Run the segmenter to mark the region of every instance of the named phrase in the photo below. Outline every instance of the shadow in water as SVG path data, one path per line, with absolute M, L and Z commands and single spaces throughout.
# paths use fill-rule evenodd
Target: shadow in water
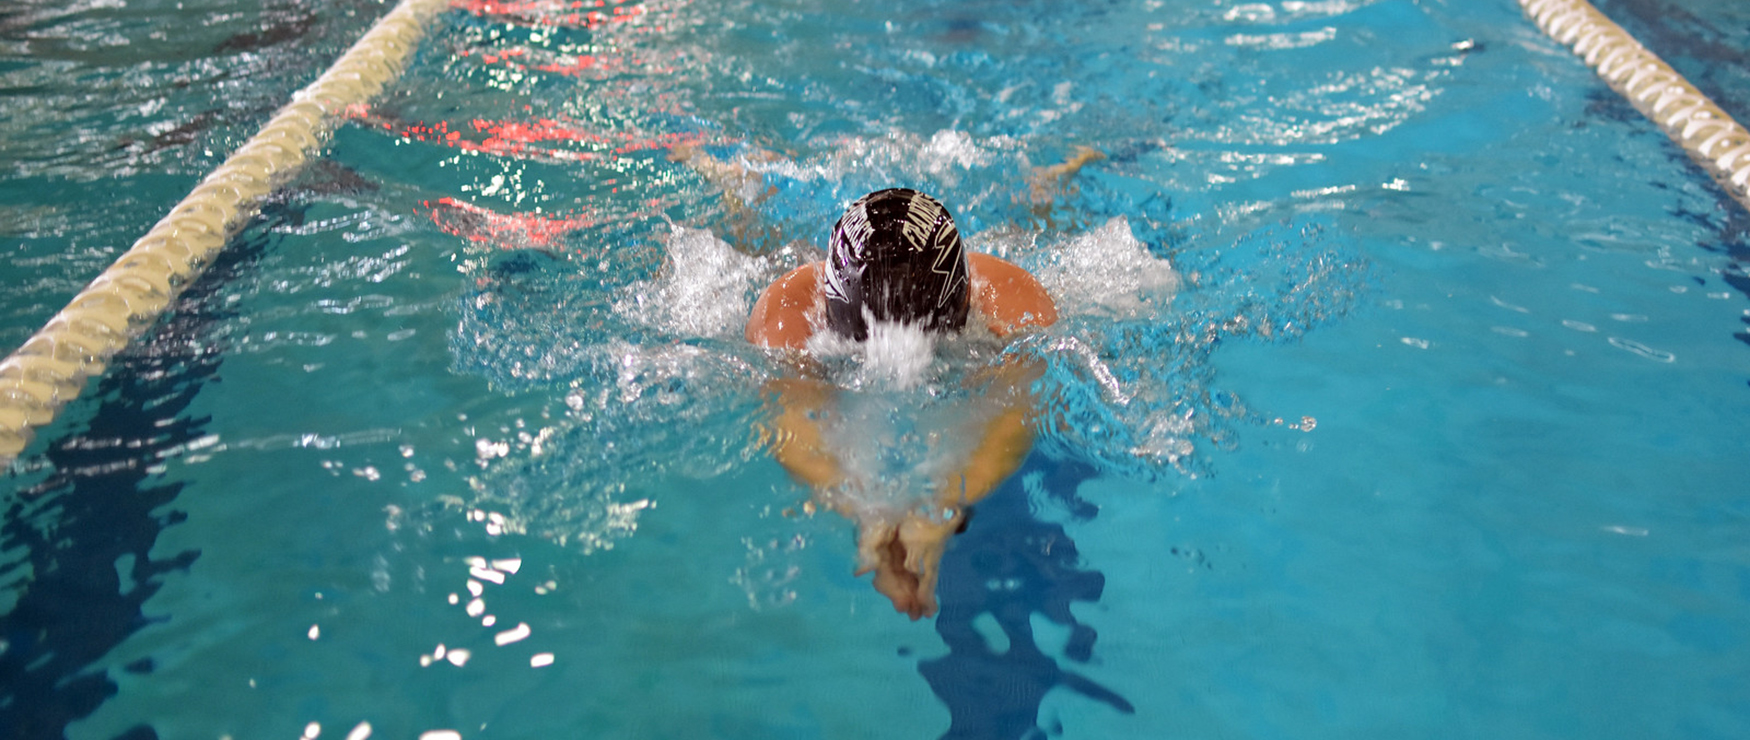
M 944 738 L 1005 740 L 1045 736 L 1037 718 L 1043 696 L 1056 687 L 1066 687 L 1129 715 L 1135 708 L 1117 693 L 1061 666 L 1041 651 L 1034 638 L 1031 620 L 1034 612 L 1071 629 L 1063 654 L 1072 661 L 1085 662 L 1091 658 L 1096 635 L 1092 627 L 1079 623 L 1069 609 L 1072 601 L 1098 602 L 1105 584 L 1102 573 L 1081 569 L 1077 550 L 1061 526 L 1036 518 L 1030 509 L 1023 479 L 1038 475 L 1043 491 L 1080 520 L 1092 519 L 1098 509 L 1075 496 L 1076 486 L 1093 472 L 1084 466 L 1043 463 L 1038 454 L 1002 488 L 977 506 L 968 527 L 945 553 L 942 564 L 936 629 L 949 648 L 948 656 L 919 663 L 919 671 L 950 710 L 951 724 Z M 994 648 L 973 624 L 980 615 L 989 613 L 1010 643 L 1005 649 Z
M 298 216 L 295 212 L 253 227 L 221 254 L 216 263 L 181 295 L 173 311 L 146 339 L 125 349 L 68 414 L 97 405 L 88 423 L 65 438 L 51 441 L 42 454 L 53 471 L 40 483 L 17 492 L 0 516 L 0 552 L 24 552 L 0 565 L 0 579 L 18 594 L 15 604 L 0 619 L 0 736 L 12 740 L 62 739 L 69 724 L 89 715 L 118 690 L 107 671 L 92 666 L 132 634 L 154 620 L 143 609 L 166 573 L 187 569 L 200 555 L 194 549 L 154 560 L 151 555 L 159 533 L 187 516 L 169 508 L 184 484 L 160 482 L 147 470 L 180 447 L 203 436 L 207 418 L 187 418 L 182 414 L 207 382 L 216 382 L 225 350 L 224 321 L 236 312 L 226 309 L 219 289 L 238 274 L 250 270 L 268 243 L 271 223 Z M 149 673 L 155 668 L 149 657 L 121 667 L 131 673 Z M 138 726 L 121 735 L 132 740 L 157 737 L 150 727 Z

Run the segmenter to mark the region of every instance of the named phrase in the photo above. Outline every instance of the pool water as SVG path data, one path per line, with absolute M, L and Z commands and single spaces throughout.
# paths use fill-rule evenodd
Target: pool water
M 338 129 L 323 159 L 281 190 L 180 302 L 14 462 L 0 500 L 0 735 L 22 738 L 469 737 L 1743 737 L 1750 728 L 1750 561 L 1742 427 L 1750 409 L 1750 218 L 1659 132 L 1506 2 L 687 3 L 459 2 L 438 18 L 403 79 Z M 1003 255 L 1041 276 L 1064 319 L 1006 351 L 1044 366 L 1036 449 L 946 551 L 936 618 L 910 621 L 857 577 L 852 525 L 824 511 L 768 455 L 763 385 L 785 366 L 740 338 L 758 288 L 820 252 L 828 225 L 852 198 L 891 184 L 928 189 L 952 208 L 971 249 Z M 17 346 L 385 10 L 373 1 L 17 3 L 0 12 L 0 248 L 7 255 L 0 344 Z M 1599 5 L 1743 121 L 1750 18 L 1738 2 L 1613 0 Z M 1082 146 L 1105 153 L 1047 199 L 1027 179 Z M 669 158 L 685 145 L 751 173 L 725 186 Z M 915 489 L 926 450 L 904 451 L 886 481 L 900 497 Z M 928 388 L 894 401 L 907 417 L 943 413 Z

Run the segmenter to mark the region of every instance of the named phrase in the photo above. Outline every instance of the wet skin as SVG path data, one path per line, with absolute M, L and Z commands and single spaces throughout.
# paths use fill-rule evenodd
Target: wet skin
M 948 539 L 964 526 L 965 508 L 983 498 L 1018 468 L 1031 446 L 1033 403 L 1030 388 L 1040 371 L 1027 363 L 1011 362 L 990 368 L 974 377 L 1000 409 L 986 422 L 978 444 L 953 473 L 939 483 L 936 516 L 908 513 L 902 516 L 854 505 L 855 498 L 830 495 L 848 483 L 839 460 L 824 440 L 817 420 L 835 401 L 837 390 L 825 381 L 801 375 L 772 381 L 766 388 L 776 397 L 778 409 L 774 419 L 774 456 L 800 481 L 811 486 L 822 502 L 858 524 L 858 575 L 874 572 L 873 587 L 891 600 L 896 610 L 916 619 L 936 613 L 935 587 L 940 560 Z M 991 255 L 969 254 L 968 261 L 973 318 L 999 337 L 1051 325 L 1058 318 L 1055 305 L 1038 280 L 1021 268 Z M 824 301 L 821 286 L 824 263 L 816 262 L 796 268 L 766 289 L 752 310 L 745 336 L 753 344 L 800 354 L 823 321 Z

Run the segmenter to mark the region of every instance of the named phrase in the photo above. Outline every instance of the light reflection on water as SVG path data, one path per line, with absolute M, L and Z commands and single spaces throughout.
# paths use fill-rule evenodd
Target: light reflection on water
M 956 209 L 973 248 L 1003 255 L 1036 271 L 1066 308 L 1063 324 L 1012 348 L 1049 366 L 1037 460 L 1163 493 L 1206 478 L 1247 436 L 1305 453 L 1355 425 L 1307 413 L 1292 393 L 1257 402 L 1215 371 L 1221 346 L 1289 344 L 1350 320 L 1372 291 L 1382 350 L 1357 354 L 1346 374 L 1497 362 L 1480 383 L 1507 390 L 1554 358 L 1661 379 L 1716 359 L 1671 332 L 1672 319 L 1735 298 L 1720 258 L 1683 252 L 1695 239 L 1660 206 L 1637 212 L 1609 194 L 1645 191 L 1644 171 L 1668 172 L 1665 155 L 1576 101 L 1590 74 L 1527 35 L 1449 16 L 1443 5 L 1382 2 L 1207 3 L 1149 11 L 1092 3 L 1050 10 L 981 2 L 910 8 L 757 3 L 636 3 L 577 18 L 568 3 L 462 4 L 444 17 L 405 83 L 338 135 L 329 167 L 295 183 L 272 230 L 288 245 L 230 281 L 210 347 L 223 345 L 224 379 L 201 392 L 285 421 L 240 422 L 224 404 L 165 421 L 169 438 L 86 440 L 59 453 L 57 478 L 123 476 L 135 460 L 98 454 L 137 444 L 147 476 L 189 477 L 293 460 L 285 487 L 392 501 L 365 591 L 440 604 L 446 622 L 411 619 L 385 641 L 386 664 L 448 677 L 419 687 L 511 703 L 520 674 L 573 670 L 601 648 L 587 637 L 660 643 L 667 638 L 598 616 L 621 610 L 585 597 L 591 574 L 523 568 L 546 543 L 593 568 L 637 538 L 644 558 L 672 544 L 658 524 L 722 480 L 751 476 L 759 527 L 724 535 L 732 547 L 688 564 L 708 586 L 725 584 L 761 618 L 842 612 L 858 592 L 818 575 L 849 566 L 815 551 L 844 547 L 842 533 L 797 512 L 800 491 L 765 479 L 762 383 L 783 366 L 739 341 L 740 321 L 760 285 L 817 254 L 825 228 L 846 200 L 888 183 L 925 185 Z M 65 202 L 0 212 L 0 233 L 21 245 L 12 267 L 35 278 L 5 301 L 26 328 L 158 214 L 146 191 L 178 192 L 347 33 L 283 36 L 302 22 L 288 5 L 257 25 L 249 12 L 210 11 L 172 44 L 154 17 L 135 35 L 87 34 L 78 8 L 61 14 L 31 10 L 41 65 L 7 75 L 20 92 L 0 127 L 16 189 L 62 189 Z M 1090 649 L 1092 624 L 1112 624 L 1098 590 L 1094 564 L 1040 559 L 1034 568 L 1075 593 L 1026 592 L 1024 578 L 966 556 L 955 634 L 950 656 L 920 656 L 945 671 L 1023 652 L 1043 674 L 1068 683 L 1061 659 L 1131 657 Z M 371 610 L 298 611 L 254 632 L 369 654 L 345 621 Z M 1108 153 L 1042 214 L 1023 192 L 1026 174 L 1084 143 Z M 693 144 L 757 171 L 736 208 L 665 152 Z M 162 680 L 116 669 L 126 685 L 101 726 L 121 731 L 190 671 L 162 660 Z M 1673 522 L 1640 509 L 1586 515 L 1581 530 L 1657 546 Z M 301 706 L 279 734 L 368 736 L 372 724 Z M 1034 656 L 1032 612 L 1058 608 L 1078 647 Z M 1116 530 L 1130 510 L 1055 532 L 1015 506 L 1007 523 L 1028 536 Z M 394 705 L 370 719 L 405 736 L 445 710 Z M 125 594 L 155 589 L 146 543 L 129 541 Z M 333 528 L 277 574 L 324 562 L 346 522 L 305 518 Z M 295 396 L 270 404 L 249 378 L 298 376 Z M 124 70 L 74 90 L 52 84 L 90 63 Z M 154 637 L 217 609 L 186 596 Z M 1469 118 L 1475 100 L 1489 117 L 1541 123 L 1525 138 Z M 85 183 L 128 179 L 103 209 L 85 207 Z M 1096 542 L 1090 563 L 1117 569 L 1134 551 Z M 1631 166 L 1590 171 L 1572 164 L 1595 150 L 1618 155 Z M 1097 697 L 1147 695 L 1140 670 Z M 1266 672 L 1221 675 L 1238 661 L 1210 661 L 1211 680 L 1268 680 Z M 977 551 L 980 557 L 1039 556 L 1028 541 Z M 1443 426 L 1420 408 L 1391 433 Z M 280 683 L 285 706 L 328 689 Z M 564 622 L 523 599 L 568 600 Z M 1672 198 L 1692 205 L 1695 186 L 1671 175 Z M 286 662 L 316 666 L 333 655 L 299 651 Z M 1216 627 L 1203 651 L 1241 643 Z M 201 379 L 184 367 L 141 381 Z M 1264 581 L 1269 600 L 1300 581 Z M 238 673 L 284 680 L 283 665 Z M 1119 590 L 1156 581 L 1109 574 Z M 1584 268 L 1603 262 L 1627 267 L 1603 277 Z M 1248 734 L 1230 717 L 1209 733 Z M 222 503 L 186 504 L 211 521 Z M 685 672 L 648 666 L 639 681 Z M 1190 625 L 1200 617 L 1148 600 Z M 1357 520 L 1388 531 L 1399 517 Z M 422 735 L 460 738 L 469 725 Z M 419 551 L 439 539 L 459 552 Z M 256 52 L 290 42 L 298 54 Z
M 1247 285 L 1255 260 L 1285 256 L 1267 275 L 1315 271 L 1283 242 L 1203 235 L 1173 212 L 1155 164 L 1179 162 L 1144 107 L 1112 107 L 1095 85 L 1105 70 L 1090 65 L 1083 79 L 1057 81 L 1030 58 L 1060 42 L 1021 22 L 966 26 L 927 17 L 904 24 L 924 34 L 897 34 L 895 49 L 846 35 L 870 63 L 860 70 L 825 64 L 813 40 L 786 40 L 770 66 L 763 43 L 694 34 L 719 11 L 699 5 L 633 5 L 615 21 L 571 20 L 562 4 L 534 4 L 509 15 L 482 4 L 447 15 L 432 43 L 449 52 L 414 68 L 402 91 L 360 116 L 335 140 L 341 166 L 306 176 L 296 197 L 315 203 L 307 220 L 301 208 L 273 232 L 299 244 L 343 242 L 328 260 L 277 254 L 236 296 L 276 296 L 273 307 L 231 320 L 238 358 L 288 359 L 320 381 L 369 388 L 379 376 L 329 374 L 343 356 L 367 344 L 373 356 L 394 357 L 394 345 L 429 346 L 430 322 L 401 327 L 396 319 L 454 310 L 453 367 L 522 402 L 467 414 L 438 411 L 467 442 L 460 460 L 412 440 L 417 424 L 348 426 L 325 419 L 278 434 L 209 436 L 165 453 L 179 472 L 228 454 L 320 450 L 319 476 L 366 486 L 416 486 L 460 467 L 470 489 L 442 493 L 442 507 L 389 511 L 390 532 L 407 538 L 460 521 L 491 543 L 530 535 L 585 553 L 603 553 L 638 532 L 641 519 L 664 501 L 655 488 L 676 477 L 706 482 L 766 462 L 758 386 L 782 370 L 772 357 L 744 346 L 738 335 L 752 296 L 766 281 L 818 253 L 818 234 L 849 198 L 895 181 L 928 185 L 958 212 L 976 249 L 999 253 L 1036 271 L 1067 310 L 1063 327 L 1018 346 L 1051 366 L 1042 449 L 1055 456 L 1145 478 L 1172 473 L 1220 433 L 1211 412 L 1230 413 L 1233 405 L 1207 403 L 1204 362 L 1218 337 L 1254 332 L 1291 335 L 1346 306 L 1347 283 L 1313 284 L 1328 308 L 1274 306 L 1305 279 Z M 458 572 L 423 575 L 455 614 L 486 631 L 468 636 L 427 627 L 424 652 L 400 657 L 431 670 L 478 670 L 493 651 L 523 651 L 531 668 L 565 663 L 528 620 L 494 606 L 499 589 L 520 588 L 544 596 L 574 585 L 521 573 L 518 558 L 467 555 L 443 561 Z M 745 161 L 780 193 L 752 209 L 779 237 L 749 250 L 719 194 L 661 156 L 677 143 L 702 143 L 729 158 L 776 146 L 782 158 Z M 807 533 L 748 539 L 739 585 L 758 609 L 793 604 Z M 1055 162 L 1069 141 L 1110 141 L 1112 169 L 1061 194 L 1061 207 L 1041 215 L 1020 184 L 1031 168 Z M 154 126 L 152 144 L 122 148 L 148 169 L 157 146 L 192 142 L 224 120 L 194 118 L 192 127 Z M 437 280 L 457 276 L 454 304 L 379 287 Z M 1019 74 L 994 74 L 968 39 L 992 43 Z M 297 628 L 313 644 L 337 641 L 344 629 L 322 618 Z M 1174 254 L 1185 249 L 1219 251 L 1218 240 L 1244 258 Z M 962 125 L 932 112 L 938 102 L 977 122 Z M 433 256 L 427 223 L 450 236 Z M 1268 161 L 1283 167 L 1314 159 L 1286 155 Z M 824 71 L 821 87 L 795 75 Z M 386 567 L 372 583 L 395 589 Z M 317 328 L 287 329 L 314 315 Z
M 1074 77 L 1049 85 L 1027 81 L 1026 41 L 1008 52 L 1003 75 L 955 50 L 909 48 L 918 37 L 890 36 L 897 49 L 850 39 L 871 66 L 819 64 L 818 49 L 781 41 L 776 64 L 752 69 L 732 34 L 684 35 L 675 31 L 697 21 L 698 6 L 657 7 L 640 21 L 601 31 L 595 43 L 567 54 L 661 57 L 667 48 L 691 63 L 684 73 L 580 90 L 542 86 L 526 62 L 546 32 L 494 47 L 488 33 L 460 57 L 496 69 L 485 86 L 528 101 L 536 126 L 524 127 L 486 105 L 467 127 L 403 105 L 381 128 L 419 147 L 463 150 L 451 191 L 432 194 L 434 221 L 467 243 L 457 269 L 471 282 L 451 345 L 457 368 L 523 400 L 514 416 L 473 419 L 476 457 L 466 468 L 470 490 L 456 505 L 490 538 L 530 535 L 598 556 L 636 535 L 642 519 L 662 507 L 692 508 L 695 485 L 770 466 L 762 384 L 788 371 L 777 357 L 748 347 L 740 338 L 748 306 L 765 283 L 818 255 L 826 227 L 849 200 L 880 186 L 919 186 L 944 199 L 967 235 L 970 249 L 997 254 L 1037 273 L 1060 306 L 1063 318 L 1052 330 L 1018 341 L 1009 351 L 1045 366 L 1037 450 L 1080 473 L 1174 481 L 1202 476 L 1209 451 L 1234 445 L 1232 424 L 1270 423 L 1213 382 L 1211 352 L 1225 339 L 1298 337 L 1352 308 L 1368 274 L 1353 245 L 1308 214 L 1318 210 L 1260 201 L 1234 218 L 1200 222 L 1174 210 L 1179 178 L 1207 168 L 1210 180 L 1256 178 L 1284 168 L 1319 166 L 1326 155 L 1310 149 L 1391 129 L 1424 103 L 1438 70 L 1349 76 L 1299 95 L 1300 121 L 1223 113 L 1245 133 L 1187 137 L 1150 116 L 1150 105 L 1111 106 L 1102 84 Z M 1038 559 L 1026 582 L 1001 586 L 993 597 L 960 583 L 942 625 L 955 654 L 920 667 L 961 727 L 993 712 L 1017 711 L 1016 722 L 1053 686 L 1067 686 L 1128 712 L 1129 702 L 1110 690 L 1058 666 L 1013 614 L 998 615 L 1011 648 L 996 656 L 958 640 L 960 622 L 1020 609 L 1043 613 L 1078 636 L 1061 661 L 1092 657 L 1093 631 L 1069 614 L 1070 600 L 1098 600 L 1100 577 L 1052 558 L 1073 557 L 1073 546 L 1049 525 L 1010 521 L 1010 537 L 982 535 L 957 557 Z M 853 354 L 841 380 L 867 396 L 870 414 L 846 410 L 839 426 L 859 475 L 859 508 L 909 511 L 923 501 L 940 474 L 932 460 L 951 457 L 954 434 L 929 433 L 932 418 L 978 419 L 915 362 L 876 366 Z M 824 525 L 796 489 L 774 489 L 760 506 L 774 526 L 740 538 L 741 561 L 723 577 L 762 615 L 821 597 L 801 590 L 821 576 L 815 551 Z M 1109 160 L 1043 197 L 1023 184 L 1033 169 L 1055 163 L 1071 143 L 1093 142 Z M 720 189 L 650 151 L 691 145 L 755 174 Z M 964 678 L 988 663 L 1032 676 L 1014 706 L 970 699 Z M 572 158 L 599 175 L 594 198 L 570 202 L 550 170 L 536 177 L 523 169 Z M 1296 199 L 1327 207 L 1357 186 L 1338 184 L 1305 189 Z M 456 598 L 468 617 L 494 618 L 479 592 Z M 1182 83 L 1127 81 L 1152 88 L 1137 100 L 1164 99 Z M 940 103 L 971 120 L 967 125 L 922 113 Z M 1004 101 L 1003 112 L 979 120 L 993 94 Z M 1317 422 L 1305 416 L 1288 425 L 1310 434 Z M 870 76 L 896 83 L 889 91 L 866 87 Z M 506 163 L 492 167 L 471 162 L 488 152 Z M 944 566 L 978 572 L 987 566 L 954 560 Z M 805 70 L 816 81 L 804 84 L 785 76 Z M 1033 554 L 1031 538 L 1059 543 Z
M 584 299 L 589 286 L 562 272 L 505 275 L 507 280 L 563 281 L 565 288 L 506 286 L 465 317 L 462 332 L 471 341 L 454 345 L 464 367 L 480 368 L 501 386 L 520 389 L 563 388 L 562 403 L 547 407 L 552 421 L 509 438 L 483 437 L 478 441 L 482 471 L 473 484 L 482 501 L 504 505 L 516 531 L 542 532 L 593 549 L 625 532 L 615 508 L 628 483 L 657 472 L 710 477 L 761 458 L 759 385 L 783 372 L 781 364 L 739 342 L 740 329 L 755 291 L 782 268 L 777 258 L 744 256 L 707 232 L 675 228 L 665 242 L 672 260 L 654 280 L 630 282 L 614 298 Z M 1218 436 L 1237 402 L 1211 406 L 1198 369 L 1216 342 L 1230 334 L 1294 337 L 1352 301 L 1358 269 L 1339 253 L 1311 251 L 1294 242 L 1317 238 L 1317 230 L 1286 235 L 1295 241 L 1240 240 L 1244 260 L 1268 262 L 1269 274 L 1245 267 L 1281 297 L 1261 296 L 1250 282 L 1204 289 L 1175 315 L 1173 297 L 1182 280 L 1168 261 L 1150 255 L 1121 216 L 1092 231 L 1061 237 L 1016 231 L 972 238 L 973 247 L 996 252 L 1036 270 L 1066 313 L 1060 327 L 1017 345 L 1052 368 L 1040 396 L 1052 400 L 1042 425 L 1041 449 L 1128 475 L 1154 477 L 1162 468 L 1192 470 L 1194 449 Z M 926 476 L 937 450 L 920 450 L 905 466 Z M 693 426 L 688 434 L 676 434 L 679 421 Z

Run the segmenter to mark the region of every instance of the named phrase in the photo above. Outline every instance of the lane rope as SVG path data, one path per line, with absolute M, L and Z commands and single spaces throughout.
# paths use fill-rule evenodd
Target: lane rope
M 258 213 L 263 198 L 294 174 L 325 143 L 338 116 L 353 106 L 365 103 L 400 75 L 432 18 L 448 6 L 449 0 L 402 0 L 314 82 L 301 90 L 258 132 L 201 181 L 199 185 L 27 341 L 0 364 L 0 468 L 8 465 L 28 446 L 35 429 L 49 423 L 67 402 L 77 397 L 88 378 L 101 374 L 108 360 L 153 323 L 168 308 L 182 288 L 194 280 L 230 238 Z
M 1667 64 L 1585 0 L 1519 0 L 1523 10 L 1541 30 L 1579 55 L 1604 81 L 1662 129 L 1712 175 L 1727 192 L 1745 208 L 1750 211 L 1750 133 Z
M 122 347 L 153 323 L 235 233 L 257 213 L 262 199 L 299 168 L 325 142 L 335 117 L 351 106 L 364 103 L 398 77 L 431 18 L 447 6 L 449 0 L 402 0 L 316 81 L 299 92 L 267 125 L 234 153 L 61 311 L 0 365 L 0 465 L 8 464 L 27 447 L 36 428 L 47 424 Z M 1519 0 L 1523 10 L 1545 33 L 1573 50 L 1613 88 L 1658 125 L 1708 171 L 1734 199 L 1750 211 L 1750 133 L 1691 84 L 1585 0 Z

